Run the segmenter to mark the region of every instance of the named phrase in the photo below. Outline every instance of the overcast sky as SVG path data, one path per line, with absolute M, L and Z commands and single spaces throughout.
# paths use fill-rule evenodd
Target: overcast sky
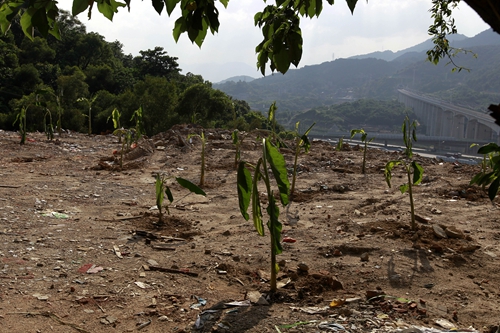
M 171 33 L 176 20 L 180 13 L 175 10 L 170 18 L 164 12 L 160 17 L 151 5 L 151 0 L 138 1 L 134 0 L 131 4 L 131 11 L 121 7 L 111 23 L 94 8 L 92 19 L 88 20 L 85 12 L 77 16 L 87 27 L 87 32 L 94 31 L 102 35 L 110 42 L 118 40 L 124 45 L 124 52 L 136 56 L 140 50 L 152 49 L 157 46 L 163 47 L 170 56 L 179 57 L 178 61 L 183 74 L 190 72 L 203 75 L 205 79 L 215 82 L 237 75 L 249 75 L 256 78 L 261 76 L 256 67 L 255 46 L 261 42 L 261 31 L 254 25 L 253 18 L 255 13 L 262 10 L 266 4 L 261 0 L 230 0 L 226 10 L 218 1 L 220 26 L 217 35 L 208 34 L 201 48 L 191 43 L 184 33 L 176 44 Z M 332 7 L 326 4 L 320 17 L 312 19 L 302 18 L 301 23 L 303 39 L 303 54 L 300 66 L 317 64 L 339 58 L 385 50 L 398 51 L 422 42 L 429 38 L 427 31 L 432 21 L 430 17 L 431 0 L 381 0 L 359 1 L 353 16 L 348 8 L 345 0 L 338 0 Z M 489 28 L 472 9 L 462 2 L 454 14 L 459 33 L 471 37 Z M 70 3 L 61 4 L 61 8 L 69 10 Z

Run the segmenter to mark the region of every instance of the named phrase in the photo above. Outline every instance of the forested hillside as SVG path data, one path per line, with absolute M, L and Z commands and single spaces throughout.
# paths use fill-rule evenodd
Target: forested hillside
M 141 51 L 139 56 L 124 55 L 120 41 L 108 42 L 98 33 L 87 33 L 84 25 L 66 12 L 58 18 L 61 30 L 61 39 L 35 37 L 33 41 L 25 37 L 18 23 L 14 22 L 7 35 L 0 37 L 0 128 L 12 130 L 18 113 L 25 110 L 28 130 L 44 130 L 44 124 L 52 122 L 55 128 L 59 121 L 62 128 L 77 131 L 87 131 L 89 126 L 88 118 L 90 114 L 92 134 L 113 130 L 113 123 L 108 119 L 115 108 L 121 115 L 121 126 L 130 126 L 133 112 L 142 106 L 145 131 L 150 135 L 166 130 L 175 124 L 183 122 L 196 123 L 206 127 L 227 127 L 245 129 L 265 126 L 265 119 L 260 113 L 252 112 L 246 102 L 232 98 L 219 90 L 213 89 L 211 83 L 192 73 L 182 74 L 176 57 L 170 56 L 162 47 Z

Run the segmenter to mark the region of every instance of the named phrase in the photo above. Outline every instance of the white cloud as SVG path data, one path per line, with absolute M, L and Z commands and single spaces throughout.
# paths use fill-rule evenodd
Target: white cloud
M 256 0 L 233 0 L 229 2 L 227 10 L 218 2 L 220 26 L 219 31 L 214 37 L 209 32 L 201 49 L 190 42 L 186 35 L 182 35 L 177 43 L 173 40 L 172 31 L 178 12 L 169 17 L 164 12 L 160 17 L 148 1 L 137 1 L 132 1 L 130 14 L 123 8 L 115 15 L 114 22 L 107 21 L 95 8 L 91 20 L 87 21 L 83 13 L 79 17 L 86 25 L 88 31 L 97 31 L 109 41 L 119 40 L 124 46 L 124 52 L 137 55 L 140 50 L 152 49 L 156 46 L 164 47 L 168 54 L 179 58 L 179 63 L 184 73 L 191 71 L 215 82 L 240 73 L 225 71 L 222 64 L 239 62 L 255 68 L 256 59 L 255 48 L 262 38 L 260 30 L 254 26 L 254 15 L 265 7 L 265 2 Z M 367 3 L 360 0 L 352 16 L 344 0 L 339 0 L 332 6 L 326 4 L 320 17 L 312 19 L 302 18 L 301 23 L 304 41 L 304 52 L 300 66 L 316 64 L 332 60 L 332 53 L 337 58 L 385 50 L 397 51 L 420 43 L 429 38 L 427 34 L 428 25 L 432 22 L 428 11 L 431 6 L 431 0 L 372 0 Z M 459 32 L 471 37 L 489 27 L 464 3 L 454 13 Z M 203 64 L 213 63 L 217 70 L 208 67 L 203 71 Z

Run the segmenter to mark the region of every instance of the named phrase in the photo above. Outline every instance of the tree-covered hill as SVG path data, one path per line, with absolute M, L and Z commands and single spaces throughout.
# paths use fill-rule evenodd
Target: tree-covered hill
M 49 36 L 43 39 L 37 35 L 31 40 L 25 36 L 18 22 L 14 21 L 8 33 L 0 38 L 0 128 L 12 130 L 17 116 L 24 110 L 26 114 L 26 126 L 28 130 L 43 130 L 52 121 L 52 125 L 75 131 L 86 131 L 90 128 L 93 134 L 113 130 L 113 123 L 109 118 L 116 108 L 121 116 L 121 126 L 133 127 L 132 114 L 142 106 L 145 133 L 151 135 L 166 130 L 175 124 L 195 122 L 206 127 L 226 127 L 244 129 L 267 126 L 266 120 L 261 114 L 251 111 L 248 103 L 233 98 L 219 90 L 213 89 L 211 83 L 192 73 L 182 74 L 176 57 L 171 56 L 161 47 L 140 51 L 138 56 L 124 54 L 120 41 L 108 42 L 98 33 L 87 33 L 84 25 L 66 11 L 57 18 L 61 32 L 61 40 Z

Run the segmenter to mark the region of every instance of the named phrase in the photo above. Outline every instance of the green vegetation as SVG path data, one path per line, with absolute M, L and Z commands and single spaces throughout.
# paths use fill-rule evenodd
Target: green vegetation
M 296 143 L 295 149 L 294 162 L 292 176 L 292 183 L 291 188 L 290 195 L 293 199 L 293 195 L 295 190 L 297 167 L 298 157 L 302 149 L 307 153 L 309 152 L 311 145 L 309 140 L 308 135 L 312 128 L 314 127 L 315 123 L 313 123 L 301 136 L 299 133 L 299 128 L 300 122 L 297 122 L 295 128 L 294 137 L 295 135 L 295 145 Z
M 269 218 L 267 225 L 269 230 L 271 241 L 271 274 L 270 287 L 271 291 L 276 291 L 277 287 L 276 275 L 279 270 L 276 260 L 276 255 L 282 253 L 281 238 L 282 223 L 279 220 L 279 208 L 274 196 L 274 192 L 271 188 L 271 180 L 268 167 L 270 167 L 279 190 L 281 203 L 285 207 L 289 202 L 289 195 L 290 185 L 287 176 L 287 171 L 284 157 L 279 152 L 278 148 L 272 144 L 269 139 L 262 139 L 262 155 L 255 166 L 251 165 L 244 161 L 240 161 L 238 168 L 237 179 L 238 194 L 240 210 L 243 217 L 248 221 L 249 219 L 248 209 L 251 201 L 252 207 L 252 214 L 254 225 L 259 235 L 264 236 L 264 227 L 260 196 L 259 197 L 258 183 L 260 179 L 265 183 L 266 189 L 268 206 L 266 210 Z M 253 180 L 250 172 L 246 167 L 247 164 L 254 169 L 254 173 Z
M 489 185 L 488 192 L 488 196 L 491 201 L 494 200 L 498 192 L 500 185 L 500 146 L 494 143 L 489 143 L 479 148 L 478 153 L 484 155 L 482 166 L 482 170 L 472 178 L 470 184 L 478 184 L 484 188 Z M 486 162 L 488 157 L 489 163 Z M 491 171 L 487 172 L 489 168 Z
M 200 177 L 199 186 L 204 186 L 205 174 L 205 156 L 206 140 L 205 135 L 203 130 L 202 129 L 201 134 L 192 134 L 188 135 L 188 139 L 192 138 L 193 137 L 198 137 L 200 138 L 202 147 L 201 148 L 201 166 Z
M 232 142 L 235 146 L 235 156 L 234 165 L 235 169 L 237 169 L 239 160 L 240 160 L 241 154 L 241 140 L 238 134 L 239 133 L 238 129 L 235 129 L 232 133 Z
M 0 128 L 7 130 L 17 129 L 13 123 L 24 106 L 32 104 L 25 114 L 26 131 L 43 131 L 45 127 L 46 108 L 50 110 L 58 133 L 62 135 L 62 129 L 97 134 L 116 129 L 108 120 L 114 109 L 119 109 L 121 115 L 119 127 L 136 128 L 135 134 L 152 136 L 182 122 L 187 123 L 195 118 L 202 126 L 246 130 L 266 125 L 257 114 L 253 113 L 246 102 L 233 99 L 221 91 L 212 88 L 212 84 L 199 75 L 188 73 L 183 75 L 175 57 L 171 56 L 161 47 L 140 51 L 138 57 L 123 53 L 123 45 L 118 42 L 108 42 L 98 33 L 87 33 L 84 24 L 63 10 L 56 18 L 61 32 L 61 38 L 41 38 L 37 31 L 33 39 L 26 38 L 18 20 L 13 20 L 11 29 L 0 39 L 0 51 L 3 55 L 0 64 Z M 33 101 L 38 93 L 43 99 L 43 107 L 35 105 Z
M 362 129 L 352 129 L 351 132 L 351 139 L 357 134 L 361 134 L 361 140 L 364 144 L 363 154 L 362 169 L 362 173 L 365 174 L 366 172 L 366 160 L 367 146 L 369 142 L 373 141 L 374 137 L 369 140 L 367 138 L 367 133 Z
M 416 134 L 416 121 L 410 122 L 409 117 L 406 117 L 403 123 L 402 129 L 405 146 L 406 148 L 404 154 L 405 158 L 390 161 L 386 164 L 384 173 L 386 181 L 389 187 L 391 187 L 392 169 L 399 164 L 403 166 L 407 175 L 407 182 L 401 185 L 399 188 L 402 194 L 408 191 L 409 195 L 411 210 L 411 229 L 416 230 L 414 203 L 412 186 L 420 184 L 423 178 L 424 169 L 413 159 L 413 153 L 412 151 L 413 141 L 417 141 Z
M 21 137 L 20 145 L 21 143 L 21 145 L 25 144 L 26 140 L 27 131 L 26 126 L 26 114 L 28 107 L 26 106 L 27 107 L 22 107 L 20 111 L 17 115 L 13 124 L 14 126 L 17 121 L 19 124 L 19 130 Z
M 169 202 L 172 203 L 174 199 L 170 189 L 166 182 L 171 177 L 167 177 L 163 175 L 157 174 L 155 183 L 156 197 L 156 204 L 159 211 L 159 217 L 158 224 L 163 224 L 163 203 L 165 195 L 166 195 Z M 191 192 L 200 195 L 206 196 L 205 192 L 197 186 L 191 182 L 185 179 L 178 177 L 173 177 L 177 182 L 178 184 L 187 189 Z M 165 208 L 168 214 L 170 214 L 169 209 L 167 204 Z

